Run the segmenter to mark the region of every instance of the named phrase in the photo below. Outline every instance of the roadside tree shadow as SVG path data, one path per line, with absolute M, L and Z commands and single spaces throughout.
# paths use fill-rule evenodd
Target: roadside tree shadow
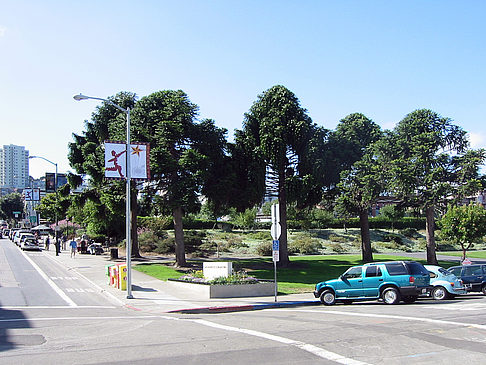
M 13 335 L 9 333 L 9 330 L 16 329 L 27 328 L 31 327 L 29 320 L 25 317 L 22 311 L 16 310 L 5 309 L 0 306 L 0 352 L 10 350 L 18 347 L 15 340 Z

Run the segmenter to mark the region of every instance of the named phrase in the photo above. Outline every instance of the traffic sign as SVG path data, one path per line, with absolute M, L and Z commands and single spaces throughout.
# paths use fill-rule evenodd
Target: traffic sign
M 279 252 L 278 250 L 276 251 L 272 251 L 273 255 L 273 262 L 278 262 L 279 260 Z
M 272 243 L 272 250 L 275 251 L 279 251 L 279 240 L 274 240 Z
M 275 204 L 271 206 L 272 220 L 271 231 L 271 235 L 273 239 L 273 240 L 277 240 L 280 238 L 281 232 L 280 220 L 279 211 L 279 204 Z
M 278 240 L 280 238 L 281 232 L 281 228 L 280 223 L 275 223 L 277 224 L 272 224 L 271 229 L 271 235 L 274 240 Z

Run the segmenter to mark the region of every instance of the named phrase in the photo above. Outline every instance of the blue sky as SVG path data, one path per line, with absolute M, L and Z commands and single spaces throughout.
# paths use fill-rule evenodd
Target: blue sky
M 470 133 L 473 148 L 486 147 L 485 117 L 486 113 L 486 42 L 485 1 L 344 1 L 268 0 L 120 1 L 0 0 L 0 145 L 13 144 L 26 146 L 31 155 L 39 155 L 59 164 L 59 172 L 68 171 L 67 148 L 73 132 L 79 134 L 97 105 L 95 101 L 75 102 L 71 96 L 80 92 L 90 96 L 107 97 L 122 91 L 135 92 L 140 98 L 163 89 L 183 89 L 200 108 L 200 118 L 212 118 L 232 136 L 234 129 L 241 129 L 244 114 L 263 91 L 277 84 L 282 84 L 294 92 L 315 123 L 333 130 L 341 118 L 353 112 L 361 112 L 385 128 L 391 128 L 408 113 L 419 108 L 429 108 L 450 119 Z M 30 162 L 31 176 L 38 177 L 53 169 L 50 164 L 36 158 Z

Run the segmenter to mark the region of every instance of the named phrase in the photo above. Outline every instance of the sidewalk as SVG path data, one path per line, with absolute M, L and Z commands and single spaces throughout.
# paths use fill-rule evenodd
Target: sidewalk
M 213 299 L 199 297 L 191 293 L 178 290 L 169 283 L 152 277 L 133 269 L 131 270 L 132 276 L 132 293 L 133 299 L 126 299 L 127 292 L 111 287 L 108 282 L 108 278 L 105 274 L 105 266 L 115 263 L 125 263 L 125 258 L 110 260 L 109 252 L 102 255 L 76 254 L 76 258 L 71 258 L 68 250 L 63 251 L 56 257 L 54 246 L 51 246 L 51 250 L 43 252 L 55 261 L 89 280 L 99 291 L 104 293 L 114 304 L 141 311 L 155 313 L 222 313 L 265 309 L 269 308 L 302 306 L 307 305 L 319 305 L 319 301 L 315 299 L 312 293 L 277 296 L 277 303 L 274 296 L 262 297 L 229 298 Z M 144 263 L 166 262 L 167 260 L 161 258 L 143 259 Z M 137 259 L 132 259 L 132 267 L 138 263 Z

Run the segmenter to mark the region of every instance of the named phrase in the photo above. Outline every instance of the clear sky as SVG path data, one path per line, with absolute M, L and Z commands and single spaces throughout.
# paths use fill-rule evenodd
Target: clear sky
M 79 134 L 98 103 L 92 100 L 77 102 L 71 97 L 78 93 L 104 98 L 122 91 L 135 92 L 140 98 L 163 89 L 183 89 L 200 108 L 200 118 L 211 118 L 232 137 L 234 129 L 241 129 L 244 114 L 261 93 L 276 84 L 281 84 L 293 91 L 316 123 L 333 130 L 340 119 L 353 112 L 361 112 L 385 128 L 391 128 L 408 113 L 419 108 L 429 108 L 450 119 L 470 133 L 473 148 L 486 147 L 485 117 L 486 113 L 486 1 L 409 0 L 405 1 L 247 0 L 148 0 L 130 1 L 0 0 L 0 145 L 11 144 L 26 146 L 31 155 L 39 155 L 59 164 L 59 173 L 71 170 L 66 156 L 73 132 Z M 37 178 L 54 168 L 44 160 L 36 159 L 30 162 L 31 175 Z

